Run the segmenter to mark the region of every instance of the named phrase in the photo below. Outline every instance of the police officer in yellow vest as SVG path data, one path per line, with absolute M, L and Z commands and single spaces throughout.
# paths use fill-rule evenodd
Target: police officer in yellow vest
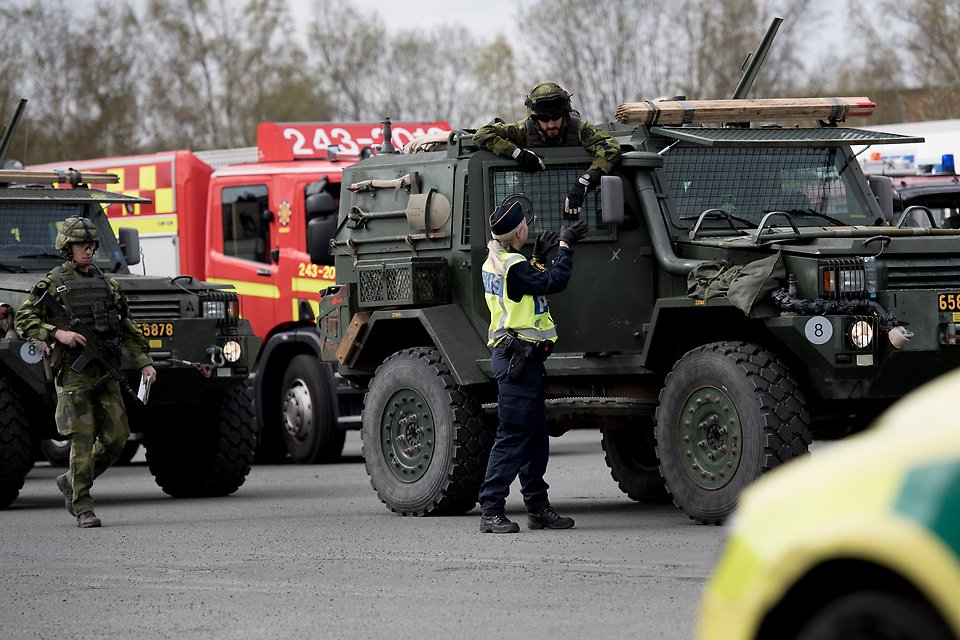
M 497 208 L 489 218 L 493 240 L 488 244 L 489 254 L 482 268 L 485 297 L 491 316 L 488 345 L 494 347 L 491 362 L 499 393 L 499 426 L 479 496 L 481 510 L 480 531 L 486 533 L 519 533 L 519 525 L 509 520 L 504 513 L 509 487 L 519 474 L 522 495 L 528 514 L 528 527 L 532 529 L 566 529 L 574 526 L 573 519 L 558 515 L 550 505 L 544 476 L 549 456 L 549 442 L 543 386 L 544 362 L 558 337 L 545 296 L 565 290 L 572 272 L 573 252 L 570 246 L 586 234 L 587 224 L 581 221 L 559 232 L 547 231 L 538 235 L 534 248 L 534 257 L 529 261 L 519 251 L 528 238 L 529 230 L 522 205 L 515 201 Z M 559 248 L 552 266 L 545 266 L 546 256 L 559 241 Z

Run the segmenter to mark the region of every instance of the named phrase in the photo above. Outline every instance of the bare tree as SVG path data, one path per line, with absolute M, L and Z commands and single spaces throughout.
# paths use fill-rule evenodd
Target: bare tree
M 953 2 L 936 2 L 932 0 L 915 0 L 910 3 L 900 3 L 889 0 L 882 0 L 880 13 L 891 15 L 908 24 L 906 36 L 901 42 L 906 51 L 904 66 L 909 68 L 925 91 L 918 93 L 918 103 L 913 110 L 913 118 L 932 119 L 946 119 L 960 117 L 960 4 Z
M 809 75 L 807 69 L 816 60 L 805 44 L 822 18 L 811 11 L 809 0 L 796 0 L 778 3 L 777 11 L 770 0 L 730 0 L 720 3 L 703 0 L 685 0 L 679 15 L 680 29 L 689 54 L 684 66 L 688 71 L 683 82 L 683 94 L 700 99 L 719 99 L 731 97 L 740 80 L 749 54 L 754 53 L 774 17 L 783 17 L 784 21 L 755 80 L 750 96 L 765 97 L 790 97 L 801 93 Z
M 285 0 L 247 0 L 241 8 L 225 0 L 149 0 L 145 14 L 143 40 L 149 51 L 148 88 L 150 99 L 146 128 L 154 146 L 177 146 L 197 149 L 251 145 L 254 141 L 256 125 L 261 119 L 293 119 L 308 115 L 317 118 L 327 114 L 326 105 L 315 97 L 304 70 L 304 53 L 283 34 L 288 20 Z
M 385 30 L 376 16 L 363 16 L 353 9 L 346 0 L 315 0 L 313 7 L 314 16 L 309 26 L 309 42 L 307 62 L 320 93 L 329 101 L 335 117 L 351 120 L 367 120 L 377 117 L 374 99 L 382 90 L 384 79 L 394 65 L 385 65 L 387 48 Z
M 637 0 L 633 2 L 621 2 L 617 0 L 538 0 L 520 14 L 527 38 L 526 43 L 531 52 L 530 63 L 521 66 L 538 73 L 539 77 L 529 77 L 527 88 L 544 79 L 554 79 L 575 95 L 574 104 L 587 119 L 595 121 L 610 120 L 618 104 L 643 97 L 650 98 L 671 90 L 673 70 L 678 62 L 673 43 L 675 39 L 667 12 L 663 10 L 663 3 L 657 0 Z

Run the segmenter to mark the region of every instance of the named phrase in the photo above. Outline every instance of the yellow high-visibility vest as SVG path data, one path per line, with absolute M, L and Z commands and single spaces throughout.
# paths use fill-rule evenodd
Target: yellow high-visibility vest
M 489 258 L 485 262 L 482 268 L 482 275 L 486 302 L 491 314 L 491 320 L 488 332 L 488 346 L 494 346 L 510 330 L 515 331 L 519 337 L 533 342 L 557 340 L 556 326 L 549 311 L 546 296 L 523 295 L 519 303 L 512 300 L 507 293 L 507 275 L 512 267 L 527 260 L 522 254 L 503 251 L 498 254 L 504 266 L 504 272 L 502 276 L 495 272 Z

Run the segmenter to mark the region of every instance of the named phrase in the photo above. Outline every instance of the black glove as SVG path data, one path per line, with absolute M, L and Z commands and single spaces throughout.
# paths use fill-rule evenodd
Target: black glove
M 547 256 L 559 243 L 559 235 L 556 231 L 546 230 L 539 233 L 535 241 L 532 257 L 537 262 L 541 264 L 546 264 Z
M 514 154 L 514 158 L 519 165 L 521 170 L 528 173 L 538 172 L 545 169 L 545 165 L 541 157 L 528 149 L 518 148 Z
M 580 220 L 569 227 L 562 229 L 560 233 L 560 240 L 567 243 L 569 245 L 571 245 L 582 239 L 586 235 L 588 228 L 586 221 Z
M 584 174 L 578 178 L 567 194 L 564 206 L 564 216 L 568 218 L 575 218 L 579 216 L 580 212 L 585 196 L 591 185 L 590 174 Z

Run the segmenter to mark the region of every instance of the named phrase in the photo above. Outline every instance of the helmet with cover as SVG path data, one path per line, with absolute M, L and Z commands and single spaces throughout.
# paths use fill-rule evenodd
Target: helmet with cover
M 63 252 L 68 251 L 69 245 L 76 243 L 92 242 L 98 245 L 98 234 L 94 223 L 89 219 L 82 217 L 67 217 L 58 230 L 55 242 L 55 248 L 59 251 Z
M 526 97 L 525 104 L 531 116 L 559 116 L 568 114 L 572 110 L 571 99 L 571 94 L 566 91 L 558 84 L 554 82 L 540 82 L 532 88 Z

